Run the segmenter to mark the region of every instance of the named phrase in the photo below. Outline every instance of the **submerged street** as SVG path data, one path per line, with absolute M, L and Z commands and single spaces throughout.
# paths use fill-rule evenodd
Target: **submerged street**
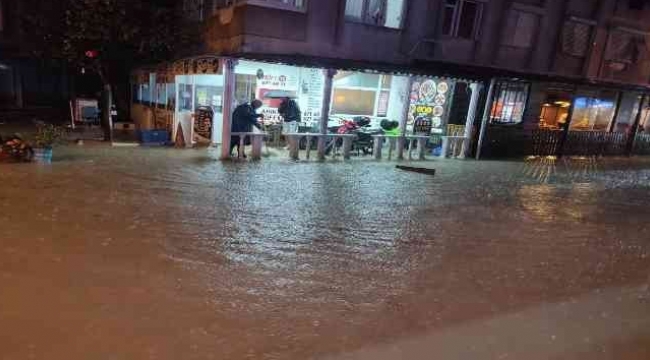
M 401 172 L 388 162 L 359 161 L 326 163 L 265 160 L 258 163 L 221 163 L 214 151 L 88 147 L 57 147 L 52 166 L 28 164 L 2 165 L 0 174 L 0 359 L 120 359 L 650 359 L 650 159 L 491 161 L 432 161 L 420 164 L 436 168 L 436 176 Z

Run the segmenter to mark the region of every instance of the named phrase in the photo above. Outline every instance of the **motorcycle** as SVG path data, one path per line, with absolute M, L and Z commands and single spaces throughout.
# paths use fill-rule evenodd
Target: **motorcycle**
M 381 130 L 371 129 L 371 119 L 367 117 L 359 116 L 349 120 L 342 120 L 342 124 L 337 127 L 330 127 L 329 129 L 330 133 L 345 134 L 353 134 L 357 136 L 352 143 L 352 151 L 356 150 L 359 156 L 361 152 L 365 155 L 372 154 L 374 141 L 373 135 L 382 134 Z M 326 150 L 328 154 L 332 149 L 336 150 L 342 146 L 342 139 L 338 138 L 331 141 Z
M 0 161 L 23 162 L 31 162 L 34 157 L 34 152 L 31 146 L 21 138 L 15 135 L 3 140 L 0 136 L 0 144 L 2 144 L 0 148 Z

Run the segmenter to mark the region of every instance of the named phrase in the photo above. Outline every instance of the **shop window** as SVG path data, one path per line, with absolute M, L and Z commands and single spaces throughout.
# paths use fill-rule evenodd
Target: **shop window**
M 390 92 L 391 76 L 385 75 L 341 71 L 334 77 L 332 105 L 332 113 L 348 115 L 386 116 Z
M 615 132 L 627 132 L 635 121 L 639 111 L 640 104 L 643 98 L 642 94 L 631 92 L 622 94 L 619 104 L 619 109 L 615 121 L 615 126 L 611 129 Z
M 604 92 L 599 97 L 582 96 L 576 97 L 574 101 L 574 108 L 569 130 L 578 130 L 608 131 L 615 112 L 617 95 L 616 93 Z
M 571 103 L 571 94 L 563 92 L 559 93 L 555 92 L 550 92 L 547 96 L 541 110 L 540 117 L 539 127 L 543 129 L 558 130 L 564 127 L 567 122 Z
M 254 100 L 256 96 L 257 84 L 257 77 L 254 75 L 240 74 L 236 74 L 235 98 L 238 104 L 242 104 Z
M 140 94 L 139 99 L 140 97 L 140 102 L 146 104 L 150 104 L 152 100 L 152 90 L 149 84 L 142 84 L 140 88 Z
M 375 101 L 380 80 L 380 76 L 376 74 L 371 74 L 341 71 L 334 77 L 332 104 L 332 113 L 338 114 L 355 115 L 364 115 L 371 116 L 375 114 Z
M 483 3 L 475 0 L 445 0 L 444 10 L 443 10 L 442 33 L 444 35 L 468 39 L 474 39 L 478 36 L 483 10 Z
M 203 106 L 216 107 L 220 107 L 222 100 L 223 88 L 218 86 L 196 85 L 195 98 L 195 107 L 197 108 Z
M 167 88 L 166 95 L 167 93 L 167 98 L 166 102 L 168 111 L 169 110 L 175 110 L 176 106 L 176 87 L 174 83 L 169 83 L 168 85 L 167 83 Z
M 528 83 L 510 82 L 500 82 L 496 84 L 494 91 L 494 98 L 491 111 L 490 122 L 500 124 L 517 124 L 523 122 L 523 116 L 526 105 L 530 87 Z
M 162 108 L 162 109 L 166 108 L 167 95 L 166 90 L 167 92 L 167 84 L 163 83 L 157 83 L 156 86 L 155 104 L 156 104 L 158 108 Z
M 510 10 L 506 26 L 506 33 L 503 40 L 503 44 L 516 47 L 528 48 L 532 46 L 537 29 L 538 29 L 540 20 L 537 14 L 515 10 Z
M 374 110 L 376 91 L 341 89 L 335 89 L 333 93 L 333 97 L 332 112 L 336 114 L 355 115 L 374 115 Z
M 591 25 L 575 21 L 566 21 L 562 33 L 562 52 L 568 55 L 579 57 L 585 57 L 588 51 L 591 34 Z
M 193 111 L 192 100 L 193 85 L 189 84 L 179 84 L 178 89 L 178 100 L 179 102 L 178 107 L 179 111 Z
M 401 28 L 405 4 L 405 0 L 346 0 L 345 14 L 348 19 L 365 23 L 392 28 Z

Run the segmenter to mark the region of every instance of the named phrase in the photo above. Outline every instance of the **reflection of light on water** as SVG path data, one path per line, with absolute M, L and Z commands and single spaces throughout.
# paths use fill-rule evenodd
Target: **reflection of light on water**
M 524 174 L 544 183 L 548 182 L 552 176 L 556 174 L 556 163 L 557 159 L 555 156 L 551 156 L 539 157 L 534 156 L 532 157 L 528 157 L 525 163 Z
M 530 185 L 526 186 L 522 186 L 518 191 L 518 195 L 520 202 L 524 209 L 535 215 L 539 220 L 546 221 L 551 221 L 555 219 L 557 215 L 555 211 L 557 208 L 555 204 L 555 190 L 552 186 L 546 185 Z

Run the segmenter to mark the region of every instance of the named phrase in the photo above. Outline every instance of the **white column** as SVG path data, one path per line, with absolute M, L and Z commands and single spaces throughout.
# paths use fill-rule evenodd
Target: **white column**
M 224 60 L 223 68 L 224 78 L 224 88 L 222 113 L 223 117 L 222 124 L 221 160 L 230 159 L 231 131 L 232 112 L 234 103 L 236 79 L 235 78 L 235 67 L 237 64 L 237 60 L 228 58 Z
M 461 154 L 464 157 L 468 157 L 470 153 L 471 146 L 470 146 L 473 133 L 474 124 L 479 104 L 480 96 L 483 87 L 481 83 L 475 83 L 470 84 L 470 88 L 472 92 L 467 117 L 464 136 L 463 147 Z
M 413 77 L 409 77 L 408 84 L 406 90 L 406 98 L 404 102 L 404 107 L 402 113 L 402 117 L 400 120 L 399 126 L 400 136 L 397 140 L 397 159 L 401 160 L 405 157 L 403 156 L 405 143 L 406 130 L 410 107 L 410 94 L 413 83 Z
M 490 81 L 490 86 L 489 88 L 484 110 L 482 120 L 477 147 L 476 154 L 476 160 L 480 160 L 481 150 L 485 136 L 486 131 L 492 109 L 494 93 L 496 83 L 496 79 L 494 78 Z
M 324 72 L 325 79 L 324 88 L 323 101 L 321 111 L 321 117 L 319 126 L 320 134 L 323 135 L 327 134 L 327 126 L 329 118 L 331 100 L 332 96 L 333 84 L 333 78 L 337 71 L 333 69 L 325 69 Z M 318 142 L 318 160 L 325 160 L 325 153 L 327 140 L 325 136 L 320 136 Z

